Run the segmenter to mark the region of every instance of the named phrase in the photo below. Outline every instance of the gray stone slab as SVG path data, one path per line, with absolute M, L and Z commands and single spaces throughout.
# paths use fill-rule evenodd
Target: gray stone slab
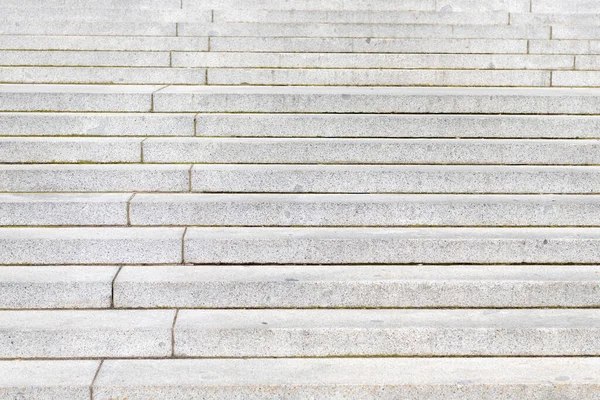
M 577 55 L 582 54 L 593 54 L 591 49 L 589 40 L 529 40 L 529 52 L 532 54 L 573 54 Z
M 5 136 L 141 136 L 145 137 L 152 136 L 193 136 L 195 131 L 194 124 L 195 116 L 191 114 L 107 113 L 31 113 L 0 113 L 0 135 Z
M 275 193 L 461 193 L 470 194 L 477 193 L 544 194 L 589 194 L 600 193 L 600 167 L 507 166 L 380 166 L 322 165 L 305 166 L 283 165 L 220 165 L 196 165 L 192 170 L 192 192 L 221 192 L 246 193 L 250 192 Z
M 51 8 L 41 2 L 35 7 L 24 7 L 20 5 L 6 6 L 0 3 L 0 14 L 4 20 L 21 21 L 60 21 L 103 22 L 166 23 L 185 22 L 204 23 L 212 21 L 212 10 L 190 9 L 152 7 L 148 8 L 117 8 L 118 4 L 114 3 L 111 8 L 92 8 L 89 2 L 81 2 L 73 7 L 69 7 L 68 3 L 57 4 Z M 123 7 L 129 4 L 124 2 Z
M 52 265 L 105 264 L 109 265 L 126 264 L 180 263 L 182 256 L 181 246 L 184 229 L 180 228 L 1 228 L 0 233 L 0 241 L 3 251 L 0 255 L 0 265 Z
M 508 139 L 502 140 L 470 139 L 390 139 L 268 138 L 150 138 L 143 142 L 144 161 L 151 163 L 214 163 L 227 164 L 231 163 L 256 164 L 431 164 L 536 165 L 591 165 L 600 164 L 600 141 L 592 140 L 576 140 Z
M 386 0 L 290 0 L 283 2 L 273 2 L 269 0 L 248 0 L 244 1 L 236 0 L 183 0 L 182 8 L 186 9 L 205 8 L 234 10 L 240 12 L 250 9 L 271 10 L 330 10 L 335 11 L 340 10 L 380 10 L 401 11 L 406 10 L 410 11 L 429 10 L 435 10 L 435 0 L 405 0 L 401 2 L 390 2 Z
M 575 69 L 582 70 L 593 70 L 597 71 L 600 70 L 600 56 L 587 55 L 576 56 Z
M 164 68 L 104 67 L 0 67 L 0 81 L 5 83 L 40 84 L 113 84 L 117 85 L 124 84 L 152 85 L 175 84 L 189 84 L 200 85 L 206 83 L 206 70 L 199 68 Z
M 88 360 L 84 361 L 19 361 L 0 361 L 0 399 L 4 400 L 25 399 L 37 400 L 50 399 L 73 400 L 90 400 L 90 387 L 101 362 Z
M 459 24 L 504 25 L 508 24 L 508 12 L 455 13 L 423 12 L 393 12 L 381 10 L 260 10 L 222 10 L 214 10 L 214 22 L 258 22 L 283 23 L 368 23 L 437 24 L 457 25 Z
M 137 311 L 115 310 L 46 310 L 42 311 L 0 311 L 0 358 L 106 358 L 129 357 L 164 357 L 172 354 L 171 329 L 175 315 L 175 310 L 151 310 Z
M 570 55 L 465 54 L 395 54 L 373 53 L 368 54 L 348 53 L 257 53 L 235 52 L 220 53 L 212 52 L 172 52 L 173 65 L 182 67 L 247 68 L 332 68 L 345 69 L 368 68 L 407 69 L 498 69 L 502 70 L 527 69 L 541 70 L 546 69 L 573 69 L 574 57 Z
M 0 111 L 70 111 L 139 112 L 146 112 L 152 109 L 152 94 L 162 86 L 109 85 L 45 85 L 31 84 L 25 85 L 7 84 L 0 86 Z
M 510 18 L 510 23 L 516 25 L 528 24 L 537 25 L 563 25 L 584 26 L 588 25 L 590 26 L 597 25 L 600 21 L 600 17 L 597 13 L 585 14 L 544 13 L 538 13 L 540 12 L 532 13 L 529 12 L 525 13 L 511 13 Z
M 502 307 L 597 307 L 600 303 L 600 268 L 594 266 L 332 266 L 215 266 L 123 267 L 114 285 L 115 308 L 148 308 L 167 307 L 190 308 L 318 308 L 453 307 Z
M 541 87 L 550 86 L 550 71 L 511 71 L 499 70 L 495 71 L 481 70 L 422 70 L 344 69 L 268 69 L 264 68 L 248 69 L 233 68 L 229 69 L 208 69 L 208 84 L 215 85 L 294 85 L 353 86 L 459 86 L 482 87 Z M 0 77 L 4 69 L 0 68 Z
M 22 267 L 15 267 L 5 266 L 0 268 L 0 290 L 4 294 L 0 300 L 0 309 L 33 309 L 82 308 L 110 308 L 112 300 L 112 282 L 118 271 L 119 267 L 101 267 L 97 266 L 87 267 L 72 266 L 66 267 L 36 267 L 32 266 Z
M 575 26 L 557 25 L 552 27 L 552 39 L 600 39 L 600 27 L 588 26 Z
M 177 9 L 181 7 L 180 0 L 96 0 L 92 3 L 86 0 L 3 0 L 3 7 L 37 8 L 46 7 L 46 8 L 63 7 L 68 7 L 79 8 L 86 7 L 94 9 L 131 9 L 135 10 L 140 9 Z
M 600 354 L 600 313 L 596 310 L 180 310 L 174 329 L 174 349 L 176 356 L 193 357 L 279 357 L 394 356 L 576 356 Z
M 186 263 L 201 264 L 444 264 L 508 264 L 512 263 L 547 264 L 575 263 L 590 264 L 600 263 L 600 256 L 597 250 L 600 243 L 600 231 L 594 228 L 188 228 L 184 245 L 184 259 Z
M 189 188 L 189 173 L 190 165 L 130 165 L 117 164 L 113 165 L 5 165 L 0 168 L 0 192 L 131 192 L 135 191 L 148 192 L 187 192 Z
M 25 24 L 19 21 L 8 21 L 4 20 L 0 26 L 0 34 L 5 35 L 86 35 L 113 36 L 133 36 L 137 35 L 146 36 L 176 36 L 176 24 L 172 23 L 168 24 L 164 23 L 150 22 L 97 22 L 93 24 L 77 21 L 58 21 L 54 22 L 30 20 Z
M 127 203 L 133 194 L 39 194 L 0 194 L 0 225 L 7 226 L 64 226 L 127 225 L 128 221 Z
M 559 87 L 561 86 L 566 87 L 600 87 L 600 71 L 554 71 L 552 78 L 552 85 Z
M 380 358 L 368 359 L 350 358 L 326 359 L 173 360 L 148 360 L 106 361 L 94 385 L 94 399 L 101 400 L 120 398 L 158 398 L 181 399 L 202 398 L 207 399 L 240 398 L 266 399 L 281 398 L 299 400 L 308 397 L 321 400 L 354 398 L 391 400 L 401 398 L 464 400 L 511 397 L 544 400 L 557 396 L 565 400 L 576 400 L 595 397 L 599 386 L 600 364 L 597 358 L 439 358 L 433 359 L 411 358 Z
M 423 53 L 502 54 L 512 53 L 517 54 L 527 53 L 527 41 L 512 39 L 418 39 L 324 38 L 289 38 L 267 37 L 211 37 L 210 42 L 211 51 L 222 52 L 238 51 L 255 52 L 301 52 L 318 53 L 322 52 L 353 53 Z
M 115 67 L 119 66 L 140 67 L 149 67 L 170 66 L 170 52 L 130 52 L 100 51 L 26 51 L 12 50 L 10 51 L 0 51 L 0 65 L 7 66 L 12 66 L 16 65 L 23 66 L 92 66 Z
M 600 118 L 593 116 L 482 115 L 402 115 L 314 114 L 220 114 L 198 114 L 196 118 L 196 132 L 197 136 L 224 137 L 349 137 L 409 138 L 414 137 L 449 138 L 469 137 L 474 138 L 600 138 Z M 2 126 L 3 114 L 0 114 L 0 126 Z
M 65 50 L 114 51 L 208 51 L 208 37 L 163 37 L 141 36 L 110 36 L 104 37 L 100 40 L 94 36 L 65 36 L 33 35 L 1 35 L 0 40 L 0 50 L 52 50 L 56 51 Z
M 474 0 L 436 0 L 436 8 L 438 11 L 449 12 L 458 12 L 489 11 L 530 12 L 530 0 L 488 0 L 484 1 Z
M 572 114 L 581 115 L 588 114 L 597 115 L 600 111 L 600 95 L 597 90 L 584 89 L 510 88 L 419 88 L 314 87 L 256 87 L 224 86 L 220 87 L 198 86 L 171 86 L 154 93 L 154 112 L 180 112 L 285 113 L 384 113 L 489 114 Z
M 130 204 L 130 219 L 132 225 L 219 226 L 432 226 L 600 226 L 600 196 L 544 195 L 377 195 L 259 194 L 228 195 L 220 194 L 137 194 Z
M 535 13 L 554 13 L 552 12 L 561 13 L 596 13 L 600 12 L 600 2 L 596 0 L 575 0 L 567 2 L 552 0 L 532 0 L 532 6 L 531 11 Z
M 141 138 L 60 138 L 51 137 L 25 138 L 21 137 L 5 138 L 0 137 L 0 163 L 130 163 L 141 162 L 141 142 L 145 139 Z

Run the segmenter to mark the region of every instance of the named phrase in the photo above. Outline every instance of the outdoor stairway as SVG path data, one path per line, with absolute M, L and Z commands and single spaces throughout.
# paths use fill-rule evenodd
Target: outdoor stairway
M 600 0 L 1 0 L 0 5 L 0 400 L 29 399 L 147 400 L 152 399 L 600 399 Z

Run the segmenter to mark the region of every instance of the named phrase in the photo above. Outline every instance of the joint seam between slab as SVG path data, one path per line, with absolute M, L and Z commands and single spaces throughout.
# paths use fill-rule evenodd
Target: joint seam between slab
M 114 303 L 115 295 L 114 297 L 115 283 L 117 278 L 121 271 L 123 267 L 124 266 L 119 266 L 119 267 L 115 275 L 112 280 L 111 285 L 111 307 L 109 308 L 114 309 L 115 307 L 115 301 Z
M 175 357 L 175 328 L 179 312 L 179 309 L 176 309 L 171 329 L 171 342 L 172 348 L 171 357 Z
M 94 398 L 94 389 L 95 383 L 102 367 L 103 365 L 104 360 L 102 359 L 99 364 L 95 374 L 90 385 L 89 390 L 90 396 L 90 400 L 93 400 Z

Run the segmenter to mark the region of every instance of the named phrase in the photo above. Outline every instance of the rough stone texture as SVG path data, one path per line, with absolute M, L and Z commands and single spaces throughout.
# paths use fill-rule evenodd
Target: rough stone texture
M 600 12 L 600 2 L 592 0 L 574 0 L 567 2 L 552 0 L 532 0 L 532 7 L 531 11 L 535 13 L 546 13 L 550 12 L 563 13 L 596 13 Z
M 576 69 L 581 70 L 600 70 L 600 56 L 587 56 L 583 55 L 581 56 L 576 56 Z
M 552 86 L 578 87 L 600 87 L 600 71 L 556 71 L 552 73 L 553 77 Z
M 115 306 L 121 308 L 150 308 L 167 307 L 190 308 L 311 308 L 343 307 L 347 308 L 412 307 L 518 307 L 598 307 L 600 303 L 600 268 L 595 266 L 333 266 L 261 266 L 220 266 L 124 267 L 120 272 L 114 286 Z
M 346 114 L 341 115 L 329 114 L 198 114 L 196 120 L 197 136 L 228 136 L 251 137 L 255 136 L 282 137 L 366 137 L 399 138 L 417 137 L 472 138 L 600 138 L 600 118 L 593 116 L 481 115 L 368 115 Z
M 600 16 L 596 13 L 586 14 L 572 14 L 550 13 L 528 13 L 511 13 L 510 18 L 511 24 L 518 25 L 526 24 L 537 25 L 557 25 L 590 26 L 597 25 L 600 20 Z
M 569 194 L 600 194 L 600 167 L 570 166 L 566 167 L 548 166 L 421 166 L 314 165 L 238 165 L 216 164 L 214 165 L 195 165 L 192 171 L 192 192 L 235 192 L 324 193 L 462 193 L 468 194 L 481 193 L 539 194 L 546 193 Z
M 139 191 L 160 192 L 187 192 L 189 188 L 189 173 L 190 165 L 6 165 L 0 168 L 0 192 L 126 192 Z
M 100 51 L 91 52 L 79 51 L 0 51 L 0 65 L 7 66 L 19 65 L 44 66 L 95 66 L 114 67 L 118 66 L 147 67 L 170 66 L 170 61 L 169 52 L 120 52 L 108 51 L 104 52 Z
M 394 88 L 378 87 L 374 88 L 330 87 L 261 87 L 227 86 L 216 87 L 204 86 L 172 86 L 158 91 L 154 95 L 154 112 L 185 112 L 272 113 L 359 113 L 364 114 L 379 113 L 394 114 L 399 113 L 474 114 L 557 114 L 594 115 L 600 113 L 600 96 L 595 89 L 562 89 L 532 88 L 521 89 L 499 88 Z
M 138 9 L 177 9 L 181 7 L 180 0 L 96 0 L 92 3 L 86 0 L 3 0 L 2 6 L 7 7 L 34 8 L 48 7 L 46 8 L 63 7 L 68 7 L 79 8 L 86 7 L 94 9 L 112 9 L 110 8 L 137 10 Z
M 118 8 L 122 5 L 128 6 L 128 3 L 116 4 L 113 0 L 109 7 L 101 8 L 94 8 L 90 2 L 81 2 L 70 7 L 68 3 L 56 4 L 50 7 L 45 4 L 40 4 L 33 10 L 29 7 L 25 7 L 20 4 L 12 7 L 1 4 L 0 9 L 4 18 L 9 20 L 32 21 L 32 14 L 37 21 L 65 21 L 106 22 L 123 22 L 146 23 L 150 21 L 158 23 L 186 22 L 197 23 L 209 23 L 212 19 L 212 10 L 190 9 L 170 8 L 162 6 L 156 7 L 128 9 Z M 101 2 L 95 2 L 94 5 Z
M 346 53 L 350 52 L 367 53 L 473 53 L 495 54 L 510 53 L 527 53 L 527 40 L 495 39 L 401 39 L 325 38 L 296 38 L 254 37 L 246 38 L 236 37 L 213 37 L 210 42 L 212 51 L 285 52 L 334 52 Z
M 476 10 L 481 11 L 498 11 L 521 12 L 530 12 L 530 0 L 488 0 L 484 1 L 474 0 L 436 0 L 436 8 L 438 11 L 451 12 L 455 12 L 464 11 L 471 12 Z
M 102 111 L 106 112 L 141 111 L 150 111 L 152 106 L 152 93 L 160 89 L 160 86 L 109 85 L 108 86 L 92 85 L 23 85 L 9 84 L 0 86 L 0 111 Z
M 435 10 L 435 0 L 405 0 L 401 2 L 391 2 L 384 0 L 288 0 L 284 2 L 273 2 L 269 0 L 249 0 L 245 1 L 235 0 L 184 0 L 182 4 L 184 9 L 206 8 L 221 9 L 229 9 L 241 13 L 249 9 L 300 10 L 313 10 L 317 9 L 332 10 L 346 9 L 353 10 L 363 10 L 367 9 L 396 11 L 397 10 Z
M 51 311 L 0 311 L 0 358 L 105 358 L 128 357 L 158 357 L 172 355 L 171 330 L 175 314 L 175 310 L 156 310 L 134 311 L 119 310 Z
M 174 330 L 175 356 L 222 357 L 283 357 L 342 356 L 536 356 L 600 355 L 600 313 L 594 310 L 180 310 Z
M 172 23 L 170 24 L 151 22 L 142 23 L 128 22 L 97 22 L 93 24 L 84 23 L 76 21 L 62 21 L 58 22 L 38 21 L 32 20 L 25 24 L 19 21 L 4 21 L 0 29 L 0 34 L 5 35 L 70 35 L 74 36 L 83 35 L 122 36 L 176 36 L 176 24 Z
M 127 225 L 128 221 L 127 210 L 127 203 L 133 194 L 0 194 L 0 226 L 62 226 Z
M 591 264 L 600 263 L 600 254 L 597 250 L 600 243 L 600 230 L 591 228 L 343 228 L 189 228 L 186 233 L 184 259 L 186 263 L 203 264 L 404 264 L 508 264 L 512 263 L 547 264 L 574 263 Z
M 123 113 L 0 113 L 0 135 L 5 136 L 134 136 L 194 136 L 194 114 L 145 114 Z
M 130 217 L 131 225 L 222 226 L 421 226 L 600 226 L 600 196 L 540 195 L 374 195 L 266 194 L 137 194 L 131 202 Z
M 4 249 L 0 255 L 0 265 L 26 265 L 47 264 L 52 265 L 69 264 L 73 265 L 82 264 L 139 264 L 162 263 L 181 263 L 181 244 L 184 228 L 0 228 L 0 248 Z
M 144 161 L 150 163 L 290 164 L 380 164 L 511 165 L 600 165 L 600 140 L 499 140 L 441 139 L 437 140 L 421 139 L 354 139 L 248 138 L 150 138 L 143 142 Z
M 570 26 L 558 25 L 553 27 L 552 34 L 552 39 L 600 39 L 600 28 L 592 26 L 574 26 L 576 27 Z
M 141 162 L 141 148 L 142 138 L 115 139 L 79 138 L 0 138 L 0 163 L 130 163 Z
M 527 69 L 573 69 L 574 56 L 570 55 L 472 54 L 396 54 L 374 53 L 370 54 L 352 53 L 257 53 L 235 52 L 220 53 L 202 52 L 173 52 L 173 65 L 177 67 L 250 68 L 328 68 L 335 69 L 352 68 L 427 69 L 483 69 L 492 70 L 497 69 L 504 70 Z
M 58 399 L 65 400 L 90 400 L 90 387 L 100 364 L 100 361 L 78 361 L 70 360 L 68 361 L 0 361 L 0 400 L 9 400 L 25 399 L 32 400 Z
M 594 54 L 590 46 L 590 41 L 586 40 L 529 40 L 529 53 L 534 54 Z
M 3 294 L 0 300 L 0 309 L 32 309 L 73 308 L 111 308 L 112 294 L 112 282 L 118 271 L 118 267 L 80 267 L 76 266 L 62 267 L 15 267 L 5 266 L 0 268 L 0 290 Z

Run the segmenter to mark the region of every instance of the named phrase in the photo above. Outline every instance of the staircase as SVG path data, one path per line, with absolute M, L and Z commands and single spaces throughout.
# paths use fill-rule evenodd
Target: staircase
M 315 399 L 534 399 L 600 399 L 600 51 L 600 0 L 1 0 L 0 11 L 0 400 Z

